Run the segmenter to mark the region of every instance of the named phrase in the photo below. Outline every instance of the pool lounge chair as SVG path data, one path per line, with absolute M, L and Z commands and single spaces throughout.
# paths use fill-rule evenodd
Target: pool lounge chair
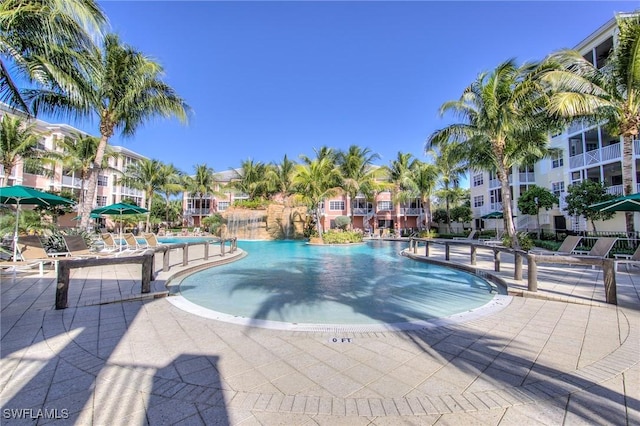
M 464 241 L 469 240 L 474 240 L 477 230 L 473 230 L 465 237 L 453 237 L 454 240 Z
M 87 245 L 85 240 L 83 236 L 79 235 L 63 235 L 62 237 L 66 246 L 67 250 L 71 257 L 75 257 L 84 258 L 91 257 L 95 258 L 113 255 L 113 252 L 109 251 L 97 251 L 93 250 Z
M 618 238 L 612 237 L 601 237 L 596 240 L 596 242 L 589 252 L 585 253 L 577 253 L 578 256 L 583 257 L 594 257 L 603 258 L 607 257 L 609 253 L 615 244 Z
M 101 238 L 103 246 L 102 250 L 99 251 L 104 252 L 114 252 L 119 250 L 120 248 L 120 244 L 117 244 L 115 239 L 111 233 L 101 233 Z
M 56 273 L 58 269 L 58 255 L 66 255 L 66 253 L 55 253 L 55 255 L 48 254 L 44 248 L 38 236 L 20 236 L 18 244 L 18 249 L 21 260 L 0 262 L 0 268 L 5 269 L 9 269 L 15 271 L 26 268 L 29 269 L 33 266 L 39 266 L 39 276 L 44 275 L 44 264 L 47 263 L 52 264 Z
M 159 242 L 156 235 L 152 233 L 144 233 L 142 234 L 146 242 L 147 247 L 153 248 L 164 245 L 162 244 L 164 243 Z
M 560 246 L 557 251 L 553 251 L 542 249 L 533 249 L 529 252 L 533 254 L 544 255 L 571 255 L 577 246 L 579 242 L 582 238 L 581 236 L 576 236 L 569 235 L 565 239 Z
M 124 233 L 123 236 L 125 243 L 125 251 L 128 251 L 130 255 L 133 252 L 140 252 L 147 248 L 147 243 L 140 243 L 137 239 L 133 233 Z

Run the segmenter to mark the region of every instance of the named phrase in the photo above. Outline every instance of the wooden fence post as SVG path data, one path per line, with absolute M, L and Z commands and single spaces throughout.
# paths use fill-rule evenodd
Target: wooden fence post
M 445 260 L 449 261 L 450 259 L 450 247 L 448 242 L 445 242 Z
M 204 244 L 204 259 L 207 260 L 208 260 L 209 256 L 209 243 L 207 240 Z
M 616 261 L 613 259 L 603 259 L 603 276 L 605 292 L 606 301 L 607 303 L 617 305 L 617 299 L 616 274 Z
M 427 240 L 425 240 L 425 257 L 429 257 L 429 241 Z
M 170 255 L 170 248 L 166 247 L 163 247 L 163 271 L 165 272 L 169 271 Z
M 514 280 L 522 280 L 522 275 L 523 261 L 521 253 L 515 251 L 514 256 Z
M 501 262 L 501 252 L 497 249 L 493 248 L 494 254 L 494 269 L 496 272 L 500 272 Z
M 188 257 L 189 259 L 188 252 L 188 247 L 189 247 L 187 243 L 186 242 L 183 246 L 183 266 L 187 266 L 188 264 Z
M 141 293 L 150 293 L 150 283 L 153 278 L 153 253 L 144 252 L 143 257 L 141 277 Z
M 527 254 L 528 266 L 528 291 L 537 292 L 537 266 L 535 258 L 535 255 Z
M 70 276 L 70 269 L 66 261 L 59 261 L 57 277 L 56 297 L 55 310 L 66 309 L 68 305 L 68 295 Z
M 477 259 L 477 248 L 475 245 L 471 244 L 470 245 L 470 264 L 472 265 L 476 265 Z
M 226 248 L 225 244 L 225 240 L 223 239 L 221 239 L 220 244 L 220 248 L 221 256 L 223 257 L 225 254 L 225 248 Z

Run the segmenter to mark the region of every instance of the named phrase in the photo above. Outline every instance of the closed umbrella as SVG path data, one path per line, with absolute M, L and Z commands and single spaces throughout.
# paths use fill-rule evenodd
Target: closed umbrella
M 72 205 L 76 202 L 72 200 L 32 188 L 19 185 L 0 188 L 0 204 L 16 204 L 16 213 L 14 239 L 13 257 L 14 263 L 17 259 L 18 239 L 18 230 L 20 206 L 25 205 L 50 206 L 61 205 Z
M 141 214 L 148 213 L 148 210 L 142 207 L 137 206 L 124 203 L 117 203 L 108 206 L 100 207 L 95 209 L 90 212 L 91 214 L 102 215 L 116 215 L 120 216 L 120 220 L 121 224 L 119 234 L 119 238 L 122 242 L 122 215 Z M 120 245 L 120 251 L 122 248 Z

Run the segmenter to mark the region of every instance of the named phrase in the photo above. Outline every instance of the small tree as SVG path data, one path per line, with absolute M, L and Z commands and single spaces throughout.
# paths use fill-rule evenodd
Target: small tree
M 344 231 L 350 225 L 351 221 L 350 217 L 346 216 L 337 216 L 335 219 L 335 223 L 336 227 Z
M 473 219 L 472 212 L 470 206 L 465 204 L 451 208 L 450 212 L 451 220 L 462 223 L 469 222 Z
M 592 210 L 587 207 L 590 205 L 610 200 L 616 197 L 606 192 L 606 188 L 603 183 L 589 180 L 586 180 L 579 183 L 568 186 L 568 193 L 566 197 L 567 206 L 565 209 L 571 216 L 582 216 L 591 222 L 594 232 L 596 231 L 595 220 L 610 220 L 616 212 Z
M 553 205 L 559 203 L 558 197 L 546 188 L 533 185 L 527 191 L 522 194 L 518 200 L 518 207 L 521 212 L 527 215 L 536 215 L 537 233 L 537 239 L 540 240 L 540 225 L 539 212 L 542 207 L 547 211 L 553 207 Z

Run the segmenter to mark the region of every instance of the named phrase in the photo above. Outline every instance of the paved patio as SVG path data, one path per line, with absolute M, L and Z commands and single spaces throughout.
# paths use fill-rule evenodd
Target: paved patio
M 225 323 L 193 315 L 172 305 L 164 287 L 169 277 L 184 268 L 174 265 L 169 273 L 159 273 L 151 295 L 140 297 L 140 265 L 73 269 L 68 310 L 54 310 L 55 278 L 51 270 L 41 277 L 36 274 L 1 277 L 1 322 L 0 401 L 3 424 L 191 424 L 294 425 L 479 424 L 483 425 L 640 424 L 640 269 L 621 265 L 617 275 L 619 306 L 605 305 L 600 269 L 540 266 L 537 297 L 503 297 L 504 309 L 461 323 L 401 332 L 304 332 L 271 330 Z M 502 277 L 507 280 L 512 291 L 526 295 L 526 280 L 514 283 L 508 257 L 504 255 Z M 477 266 L 492 271 L 492 258 L 479 252 Z M 452 261 L 468 262 L 468 250 L 452 249 Z M 436 259 L 445 257 L 436 247 L 431 253 Z

